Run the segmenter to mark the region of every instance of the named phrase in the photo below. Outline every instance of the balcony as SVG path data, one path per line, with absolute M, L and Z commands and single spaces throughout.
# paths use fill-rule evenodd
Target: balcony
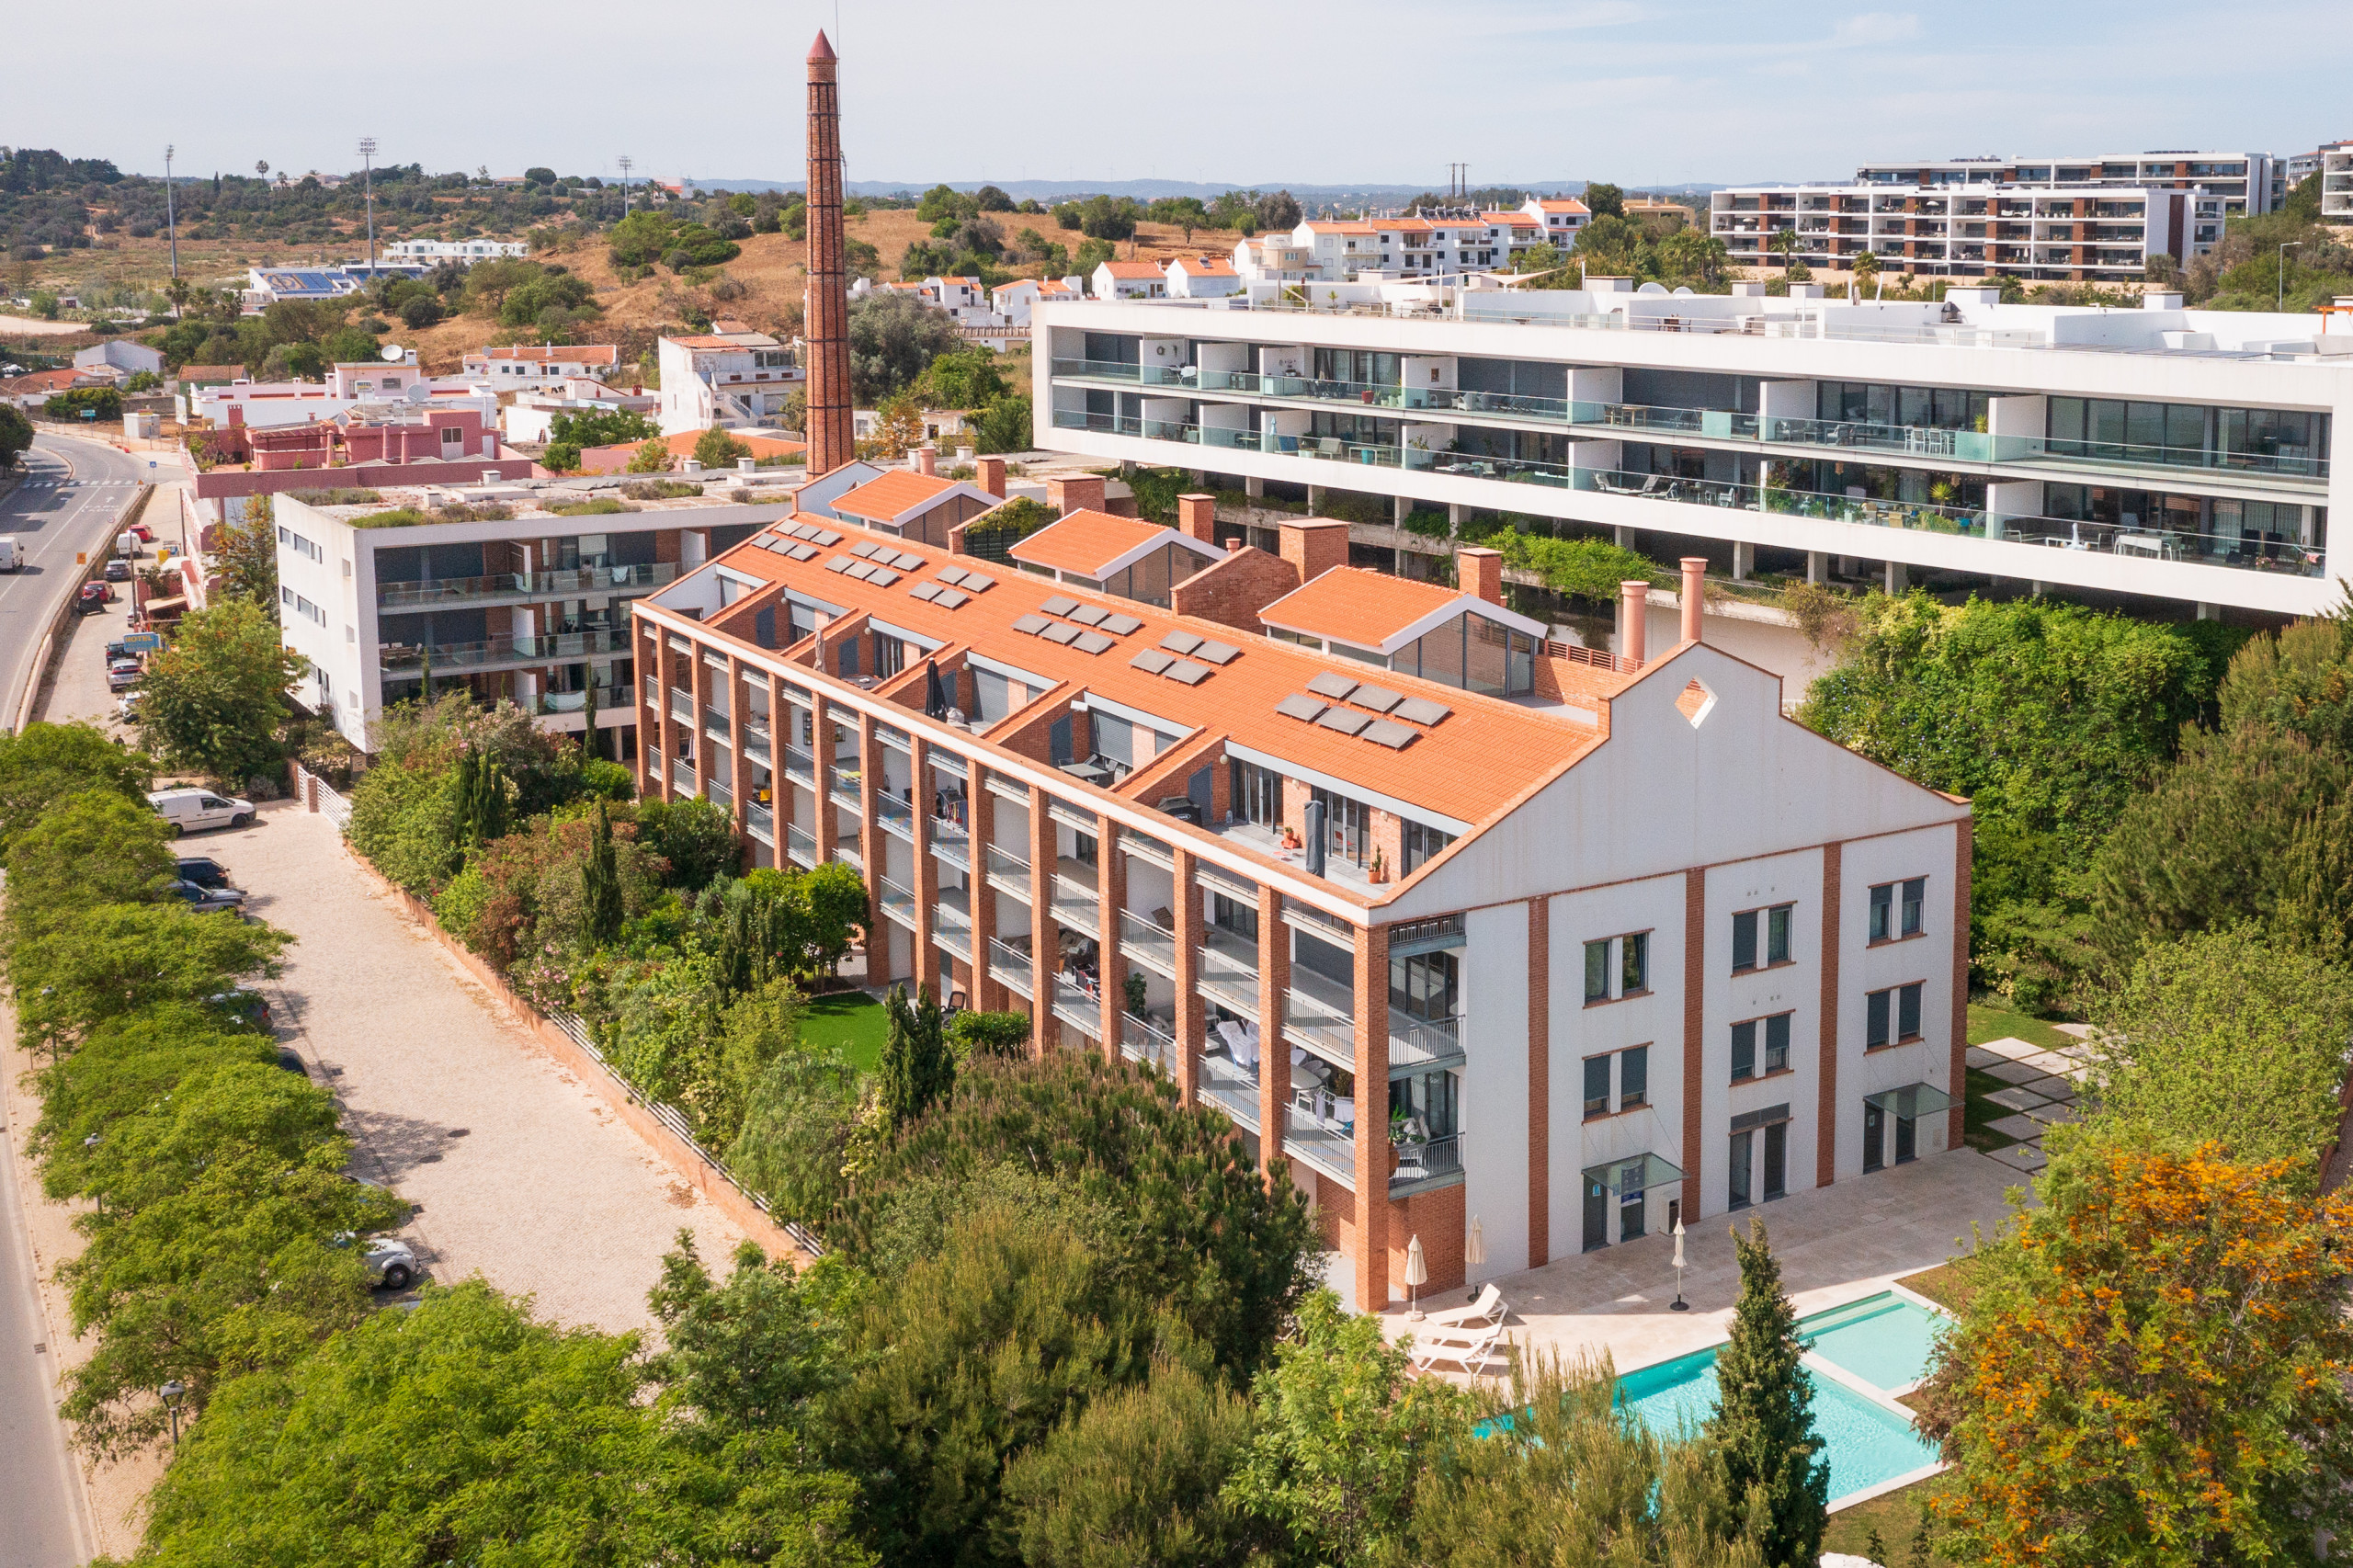
M 873 800 L 877 824 L 912 845 L 914 841 L 915 820 L 913 807 L 905 801 L 885 790 L 878 793 Z
M 931 852 L 940 861 L 968 874 L 972 871 L 969 831 L 962 820 L 934 814 L 928 823 L 927 838 Z
M 741 728 L 743 750 L 747 758 L 764 767 L 772 767 L 771 737 L 768 726 L 763 718 L 748 713 L 744 718 Z
M 380 666 L 387 675 L 421 669 L 428 655 L 436 673 L 449 674 L 466 671 L 608 660 L 616 656 L 628 656 L 633 652 L 628 631 L 597 631 L 572 633 L 506 636 L 478 642 L 426 646 L 412 643 L 386 642 L 380 645 Z
M 954 890 L 943 889 L 932 908 L 932 926 L 935 943 L 943 949 L 969 962 L 973 957 L 973 931 L 964 894 Z
M 1094 869 L 1074 860 L 1060 860 L 1050 888 L 1051 909 L 1056 923 L 1099 940 L 1101 936 L 1099 892 L 1091 878 Z
M 911 931 L 915 928 L 917 917 L 917 903 L 913 892 L 886 875 L 877 874 L 881 906 L 885 916 L 895 920 Z
M 692 728 L 695 710 L 690 692 L 673 687 L 668 689 L 668 716 L 674 722 Z
M 1120 913 L 1120 947 L 1123 954 L 1171 980 L 1176 979 L 1176 939 L 1174 933 L 1136 912 L 1122 909 Z
M 1226 1008 L 1255 1022 L 1260 1020 L 1258 956 L 1256 942 L 1213 926 L 1205 931 L 1203 944 L 1197 951 L 1199 990 Z
M 599 686 L 598 693 L 599 725 L 629 722 L 637 699 L 636 687 L 630 686 Z M 535 715 L 585 713 L 586 693 L 581 690 L 541 692 L 529 707 Z
M 1287 1001 L 1284 1034 L 1298 1045 L 1345 1067 L 1355 1061 L 1354 998 L 1350 987 L 1314 971 L 1294 966 Z M 1408 1014 L 1392 1006 L 1387 1009 L 1389 1074 L 1393 1077 L 1460 1066 L 1465 1060 L 1460 1039 L 1460 1017 L 1431 1019 Z
M 670 764 L 668 769 L 668 780 L 677 792 L 690 795 L 696 792 L 697 787 L 696 772 L 691 761 L 680 757 Z
M 788 823 L 785 850 L 789 859 L 805 869 L 813 869 L 818 862 L 813 835 L 809 830 L 795 823 Z
M 836 768 L 831 774 L 829 795 L 837 807 L 855 815 L 863 815 L 864 802 L 861 774 L 856 769 Z
M 1093 982 L 1058 971 L 1051 981 L 1052 991 L 1051 1011 L 1059 1021 L 1083 1034 L 1091 1040 L 1099 1039 L 1103 1031 L 1101 997 Z
M 1123 1015 L 1120 1028 L 1122 1055 L 1129 1059 L 1152 1064 L 1165 1075 L 1174 1078 L 1179 1062 L 1179 1055 L 1172 1029 L 1161 1019 L 1131 1012 Z
M 770 807 L 755 802 L 745 802 L 746 831 L 751 836 L 773 848 L 776 845 L 773 812 Z
M 1294 1105 L 1284 1107 L 1282 1152 L 1323 1174 L 1353 1188 L 1356 1184 L 1353 1141 L 1354 1125 L 1352 1109 L 1347 1121 L 1338 1119 L 1339 1109 L 1349 1102 L 1334 1101 L 1328 1096 L 1314 1096 L 1322 1099 L 1328 1111 L 1306 1111 Z
M 624 566 L 595 567 L 527 574 L 510 573 L 456 578 L 378 583 L 377 602 L 380 609 L 418 608 L 506 599 L 518 602 L 585 597 L 609 594 L 633 595 L 647 592 L 674 581 L 682 570 L 678 563 L 664 562 Z
M 993 844 L 985 849 L 986 879 L 992 887 L 1027 903 L 1032 899 L 1032 879 L 1029 862 L 1019 854 Z
M 1461 1142 L 1459 1133 L 1415 1142 L 1396 1143 L 1397 1163 L 1389 1178 L 1389 1193 L 1393 1199 L 1412 1192 L 1449 1186 L 1461 1179 Z
M 1034 991 L 1030 953 L 1024 949 L 1016 947 L 999 938 L 991 938 L 988 945 L 988 971 L 993 979 L 1026 999 L 1032 999 Z
M 1199 1099 L 1224 1112 L 1238 1124 L 1255 1132 L 1260 1128 L 1257 1074 L 1221 1052 L 1205 1052 L 1196 1060 L 1196 1090 Z
M 788 744 L 782 749 L 784 775 L 790 779 L 813 790 L 814 785 L 814 770 L 813 760 L 809 751 Z

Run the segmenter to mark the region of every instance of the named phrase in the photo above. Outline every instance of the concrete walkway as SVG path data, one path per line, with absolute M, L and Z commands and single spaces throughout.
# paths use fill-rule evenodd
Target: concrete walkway
M 402 1233 L 419 1251 L 432 1278 L 448 1283 L 477 1273 L 502 1290 L 536 1297 L 540 1312 L 567 1324 L 620 1331 L 650 1326 L 645 1297 L 678 1227 L 693 1228 L 705 1262 L 721 1267 L 743 1233 L 612 1116 L 587 1085 L 536 1051 L 530 1037 L 382 896 L 371 893 L 331 822 L 290 801 L 264 805 L 253 827 L 185 838 L 183 849 L 219 858 L 252 897 L 248 910 L 297 936 L 283 979 L 267 986 L 280 1037 L 342 1100 L 358 1174 L 392 1187 L 422 1210 Z
M 1673 1237 L 1662 1234 L 1566 1258 L 1496 1281 L 1511 1312 L 1506 1336 L 1527 1352 L 1559 1352 L 1565 1358 L 1608 1354 L 1622 1372 L 1720 1342 L 1726 1335 L 1741 1282 L 1730 1231 L 1754 1218 L 1765 1226 L 1781 1267 L 1784 1285 L 1801 1315 L 1873 1294 L 1899 1277 L 1931 1267 L 1970 1249 L 1972 1222 L 1989 1231 L 2009 1211 L 2005 1189 L 2026 1183 L 2020 1172 L 1964 1148 L 1809 1190 L 1733 1215 L 1716 1215 L 1687 1228 L 1683 1294 L 1690 1310 L 1673 1312 L 1677 1290 Z M 1402 1303 L 1383 1314 L 1392 1335 L 1414 1332 Z M 1431 1309 L 1462 1305 L 1468 1295 L 1453 1290 L 1424 1303 Z M 1506 1365 L 1499 1353 L 1484 1370 L 1501 1376 Z

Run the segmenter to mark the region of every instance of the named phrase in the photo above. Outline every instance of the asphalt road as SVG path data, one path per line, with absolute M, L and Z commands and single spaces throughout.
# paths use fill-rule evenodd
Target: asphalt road
M 105 551 L 113 534 L 110 525 L 151 476 L 147 460 L 94 441 L 61 437 L 41 431 L 24 460 L 24 476 L 14 492 L 0 503 L 0 535 L 15 535 L 28 560 L 22 572 L 0 574 L 0 725 L 13 725 L 35 653 L 60 599 L 59 574 L 76 576 L 75 554 Z

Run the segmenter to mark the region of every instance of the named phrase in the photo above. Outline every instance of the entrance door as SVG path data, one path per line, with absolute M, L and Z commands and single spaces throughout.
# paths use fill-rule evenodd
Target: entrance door
M 1645 1194 L 1642 1188 L 1630 1188 L 1620 1193 L 1619 1210 L 1620 1216 L 1620 1240 L 1623 1242 L 1636 1239 L 1646 1233 L 1645 1220 L 1646 1211 Z
M 1584 1179 L 1583 1220 L 1583 1250 L 1588 1252 L 1608 1245 L 1608 1193 L 1603 1184 L 1588 1177 Z
M 1881 1108 L 1866 1103 L 1865 1113 L 1863 1169 L 1868 1173 L 1882 1169 L 1884 1162 L 1885 1115 Z
M 1895 1119 L 1895 1164 L 1907 1163 L 1916 1157 L 1916 1123 L 1915 1119 L 1899 1115 Z
M 1751 1206 L 1752 1199 L 1752 1181 L 1754 1131 L 1744 1131 L 1732 1135 L 1730 1142 L 1729 1209 L 1736 1210 Z

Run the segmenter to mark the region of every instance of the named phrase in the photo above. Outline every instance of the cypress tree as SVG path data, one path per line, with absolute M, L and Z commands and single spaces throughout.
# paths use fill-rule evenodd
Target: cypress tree
M 1717 1356 L 1718 1403 L 1705 1432 L 1719 1447 L 1730 1496 L 1737 1503 L 1761 1488 L 1769 1516 L 1763 1556 L 1771 1568 L 1814 1568 L 1826 1526 L 1829 1470 L 1824 1443 L 1815 1431 L 1794 1310 L 1781 1286 L 1779 1267 L 1764 1227 L 1753 1220 L 1746 1239 L 1733 1232 L 1743 1282 L 1729 1340 Z
M 601 948 L 617 938 L 623 924 L 624 913 L 610 824 L 601 801 L 596 806 L 596 819 L 589 857 L 583 870 L 583 886 L 585 932 L 592 943 Z
M 590 760 L 601 760 L 597 723 L 598 712 L 596 682 L 592 672 L 585 682 L 584 710 L 585 722 L 583 744 L 585 753 Z
M 895 1131 L 905 1126 L 949 1095 L 953 1088 L 955 1073 L 953 1054 L 947 1042 L 939 1006 L 927 993 L 911 1005 L 904 986 L 894 986 L 886 1003 L 887 1038 L 879 1065 L 880 1092 Z

